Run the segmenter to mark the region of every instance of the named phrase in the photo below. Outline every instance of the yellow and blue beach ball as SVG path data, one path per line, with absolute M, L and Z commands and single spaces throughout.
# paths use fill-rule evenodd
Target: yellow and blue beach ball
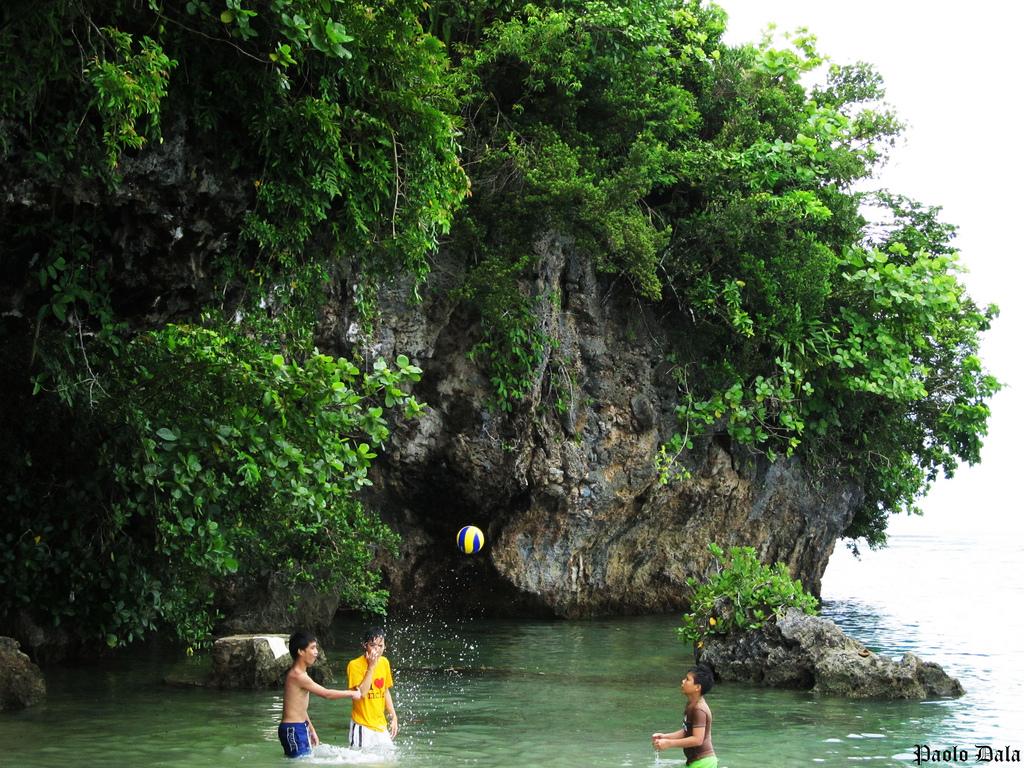
M 461 528 L 457 535 L 457 545 L 461 551 L 467 554 L 473 554 L 477 553 L 483 548 L 484 542 L 483 532 L 476 526 L 469 525 Z

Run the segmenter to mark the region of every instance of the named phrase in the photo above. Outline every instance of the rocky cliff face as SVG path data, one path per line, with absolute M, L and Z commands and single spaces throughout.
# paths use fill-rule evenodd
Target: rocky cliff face
M 432 407 L 419 422 L 397 430 L 390 451 L 379 460 L 374 487 L 367 498 L 404 536 L 401 557 L 384 563 L 395 606 L 443 605 L 495 614 L 535 613 L 569 617 L 675 611 L 688 604 L 687 576 L 701 575 L 711 562 L 706 543 L 754 546 L 764 561 L 783 561 L 815 593 L 835 542 L 850 520 L 859 497 L 855 488 L 811 481 L 795 459 L 770 463 L 733 447 L 725 435 L 702 439 L 690 456 L 691 479 L 661 486 L 652 462 L 659 445 L 675 431 L 676 391 L 663 363 L 668 322 L 635 300 L 628 289 L 601 279 L 567 240 L 552 236 L 536 244 L 537 267 L 529 290 L 540 302 L 548 344 L 544 368 L 527 400 L 510 416 L 488 408 L 492 387 L 467 354 L 478 339 L 478 323 L 451 293 L 462 278 L 458 261 L 440 255 L 421 304 L 409 301 L 410 285 L 394 285 L 381 296 L 382 318 L 375 332 L 360 331 L 350 299 L 351 285 L 340 281 L 323 327 L 321 347 L 346 356 L 358 351 L 369 359 L 406 354 L 425 371 L 418 395 Z M 479 556 L 462 556 L 453 545 L 458 528 L 471 523 L 483 528 L 488 544 Z M 565 407 L 560 412 L 552 406 L 555 391 Z
M 211 264 L 233 250 L 236 239 L 226 233 L 235 231 L 247 207 L 251 181 L 227 168 L 200 144 L 187 139 L 184 118 L 165 128 L 166 142 L 149 147 L 137 156 L 124 156 L 117 167 L 122 179 L 116 189 L 109 190 L 99 181 L 75 177 L 59 191 L 52 190 L 46 180 L 35 178 L 9 178 L 0 170 L 5 190 L 0 196 L 0 222 L 16 223 L 41 219 L 58 222 L 77 219 L 72 212 L 79 209 L 90 212 L 83 219 L 102 211 L 102 231 L 91 234 L 94 266 L 105 271 L 115 313 L 133 328 L 146 328 L 185 318 L 193 318 L 214 292 Z M 0 265 L 0 316 L 11 321 L 35 314 L 34 298 L 24 294 L 37 288 L 35 272 L 17 256 Z M 43 250 L 51 244 L 42 242 L 38 245 Z

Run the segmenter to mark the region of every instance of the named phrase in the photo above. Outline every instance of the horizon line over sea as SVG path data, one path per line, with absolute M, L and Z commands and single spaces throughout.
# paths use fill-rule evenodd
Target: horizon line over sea
M 932 749 L 962 747 L 969 751 L 973 765 L 977 745 L 1024 750 L 1024 612 L 1019 608 L 1024 602 L 1024 540 L 1016 534 L 1016 525 L 1005 525 L 1008 508 L 958 509 L 948 504 L 936 513 L 893 519 L 887 547 L 874 551 L 862 549 L 859 559 L 839 543 L 822 580 L 823 613 L 879 653 L 897 658 L 907 651 L 941 665 L 964 685 L 967 695 L 947 705 L 953 710 L 940 745 L 933 740 L 924 745 Z

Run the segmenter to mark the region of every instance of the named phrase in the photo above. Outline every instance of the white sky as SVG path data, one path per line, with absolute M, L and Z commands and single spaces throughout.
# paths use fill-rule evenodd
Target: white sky
M 1019 188 L 1024 181 L 1024 110 L 1021 106 L 1024 83 L 1021 30 L 1024 26 L 1024 4 L 1013 0 L 983 0 L 969 4 L 927 0 L 717 0 L 729 15 L 727 43 L 757 42 L 768 23 L 776 22 L 778 35 L 804 25 L 818 38 L 819 50 L 837 63 L 864 61 L 874 64 L 885 80 L 888 100 L 909 127 L 877 183 L 944 210 L 942 219 L 960 227 L 957 241 L 969 291 L 978 304 L 997 303 L 1002 313 L 983 343 L 982 354 L 987 366 L 1006 386 L 992 402 L 993 413 L 981 464 L 960 469 L 953 479 L 940 481 L 924 501 L 925 517 L 893 519 L 890 531 L 955 533 L 979 527 L 991 533 L 1024 534 L 1024 489 L 1016 485 L 1023 465 L 1017 455 L 1024 447 L 1024 368 L 1019 351 L 1024 344 L 1024 316 L 1018 296 L 1024 288 L 1024 197 Z

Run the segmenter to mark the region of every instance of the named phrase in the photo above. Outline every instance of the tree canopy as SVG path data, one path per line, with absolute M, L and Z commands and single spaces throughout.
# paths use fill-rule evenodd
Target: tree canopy
M 902 130 L 870 65 L 830 65 L 808 33 L 736 47 L 723 44 L 724 12 L 695 0 L 597 0 L 356 3 L 348 0 L 14 1 L 0 9 L 0 146 L 6 195 L 0 202 L 0 346 L 5 354 L 0 483 L 4 489 L 0 616 L 73 624 L 82 637 L 118 645 L 165 625 L 189 643 L 203 640 L 215 620 L 216 593 L 231 575 L 321 582 L 354 606 L 382 610 L 384 598 L 368 562 L 395 538 L 355 497 L 393 418 L 414 417 L 421 407 L 409 391 L 421 372 L 406 359 L 345 361 L 320 354 L 312 342 L 328 279 L 343 280 L 370 317 L 376 285 L 398 274 L 426 277 L 430 253 L 443 235 L 470 267 L 462 295 L 479 310 L 483 337 L 472 355 L 494 383 L 496 404 L 513 411 L 549 363 L 535 301 L 521 286 L 540 233 L 563 232 L 604 273 L 674 318 L 666 364 L 680 389 L 679 432 L 654 458 L 667 482 L 683 473 L 696 435 L 717 432 L 771 458 L 796 454 L 817 472 L 850 479 L 865 495 L 847 535 L 882 543 L 888 514 L 910 509 L 939 473 L 978 459 L 996 383 L 977 358 L 979 340 L 996 311 L 976 306 L 963 289 L 951 228 L 936 209 L 885 190 L 864 191 Z
M 377 550 L 394 546 L 394 535 L 355 499 L 375 450 L 388 439 L 389 412 L 413 417 L 420 406 L 407 392 L 420 373 L 408 360 L 351 362 L 323 356 L 313 347 L 313 332 L 329 270 L 344 268 L 354 290 L 396 272 L 426 273 L 427 255 L 466 191 L 467 181 L 457 158 L 455 100 L 446 78 L 444 47 L 420 29 L 420 3 L 396 2 L 377 10 L 347 2 L 100 2 L 6 3 L 0 14 L 0 51 L 8 64 L 0 78 L 0 148 L 14 193 L 2 205 L 4 315 L 0 337 L 8 362 L 0 474 L 4 490 L 0 614 L 74 626 L 76 636 L 117 645 L 164 625 L 190 644 L 206 639 L 216 616 L 216 594 L 230 574 L 331 588 L 351 606 L 383 611 L 384 596 L 369 564 Z
M 818 472 L 852 479 L 866 494 L 847 535 L 882 544 L 888 514 L 916 508 L 916 501 L 941 471 L 951 475 L 959 461 L 977 462 L 997 381 L 983 370 L 977 355 L 980 334 L 987 329 L 997 309 L 976 307 L 964 290 L 951 240 L 956 230 L 940 221 L 938 210 L 883 190 L 861 191 L 886 158 L 903 126 L 885 104 L 881 77 L 868 64 L 828 65 L 811 35 L 798 31 L 784 42 L 730 47 L 721 43 L 726 17 L 714 5 L 658 0 L 611 2 L 530 3 L 486 25 L 460 46 L 466 154 L 473 166 L 474 195 L 459 226 L 482 275 L 478 292 L 488 335 L 480 358 L 490 363 L 501 404 L 510 409 L 528 388 L 545 340 L 517 287 L 531 244 L 545 228 L 570 232 L 601 271 L 627 279 L 638 295 L 674 310 L 674 347 L 667 356 L 682 395 L 678 410 L 681 429 L 657 457 L 665 480 L 685 473 L 685 455 L 697 434 L 717 432 L 770 457 L 799 454 Z M 807 75 L 826 67 L 822 85 L 807 86 Z M 869 205 L 876 213 L 873 223 L 862 214 Z

